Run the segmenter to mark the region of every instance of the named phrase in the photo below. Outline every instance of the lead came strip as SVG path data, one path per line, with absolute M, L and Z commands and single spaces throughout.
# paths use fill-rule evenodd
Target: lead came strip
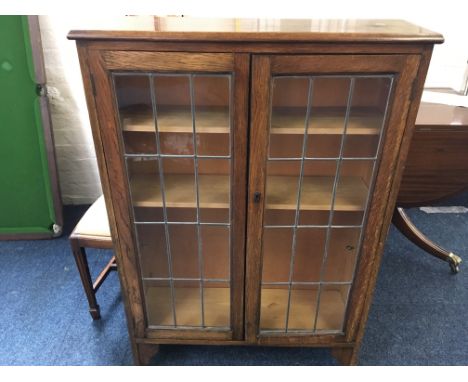
M 196 137 L 195 105 L 194 104 L 194 90 L 193 77 L 192 73 L 189 77 L 190 99 L 191 106 L 192 122 L 192 134 L 194 154 L 194 173 L 195 177 L 196 211 L 197 242 L 198 262 L 200 279 L 199 283 L 200 293 L 201 315 L 201 326 L 205 328 L 204 300 L 203 267 L 202 249 L 202 245 L 200 231 L 200 218 L 199 195 L 198 165 L 198 159 L 197 155 L 198 153 Z
M 351 285 L 351 282 L 320 282 L 316 281 L 312 282 L 304 281 L 297 281 L 299 282 L 292 281 L 291 283 L 287 282 L 264 282 L 263 285 L 273 286 L 288 285 L 290 284 L 295 285 L 314 285 L 318 286 L 319 284 L 328 285 Z
M 319 161 L 334 160 L 338 160 L 341 158 L 337 157 L 305 157 L 301 158 L 287 157 L 286 158 L 280 157 L 276 157 L 272 158 L 268 158 L 269 161 L 298 161 L 304 159 L 308 161 Z M 344 159 L 352 161 L 367 160 L 374 160 L 378 158 L 374 157 L 346 157 L 342 159 Z
M 362 225 L 333 225 L 330 227 L 339 229 L 342 228 L 362 228 Z M 329 226 L 327 225 L 299 225 L 298 223 L 297 228 L 326 228 Z M 295 226 L 291 225 L 264 225 L 264 228 L 270 228 L 268 229 L 275 228 L 292 228 Z
M 222 332 L 229 331 L 231 328 L 227 326 L 207 326 L 203 329 L 209 330 L 211 332 Z M 200 329 L 200 326 L 194 325 L 179 325 L 178 324 L 177 329 L 184 330 L 195 330 Z M 150 330 L 151 329 L 158 329 L 158 330 L 162 329 L 164 330 L 168 329 L 170 330 L 175 328 L 173 326 L 165 325 L 149 325 Z
M 172 261 L 170 239 L 169 231 L 167 221 L 168 223 L 166 204 L 163 167 L 162 164 L 162 158 L 159 158 L 158 161 L 160 181 L 161 192 L 163 208 L 163 215 L 165 231 L 166 243 L 166 251 L 168 262 L 169 281 L 171 293 L 171 302 L 174 325 L 174 327 L 177 327 L 176 311 L 175 307 L 174 286 L 172 265 Z M 157 152 L 161 153 L 159 134 L 157 120 L 157 113 L 156 96 L 154 86 L 154 74 L 149 74 L 150 82 L 150 88 L 152 105 L 156 134 L 155 133 L 156 140 Z
M 310 330 L 300 329 L 289 329 L 288 332 L 290 334 L 303 334 L 310 335 Z M 331 334 L 329 335 L 337 334 L 341 334 L 342 332 L 338 330 L 320 330 L 320 335 L 324 335 Z M 270 330 L 262 330 L 262 336 L 274 335 L 278 335 L 278 330 L 274 330 L 268 329 Z
M 292 280 L 294 268 L 294 264 L 296 249 L 297 232 L 297 228 L 299 221 L 300 202 L 303 176 L 304 168 L 304 159 L 306 152 L 307 148 L 308 132 L 308 127 L 311 109 L 312 96 L 313 86 L 313 79 L 309 78 L 307 109 L 304 123 L 305 125 L 304 130 L 305 130 L 304 134 L 302 151 L 302 155 L 300 171 L 298 182 L 297 200 L 296 205 L 295 216 L 295 220 L 293 228 L 293 234 L 289 275 L 288 296 L 285 327 L 285 333 L 288 333 L 289 318 L 291 298 L 292 288 Z
M 230 225 L 232 220 L 232 207 L 231 209 L 232 199 L 231 191 L 232 183 L 232 170 L 233 162 L 234 161 L 230 160 L 229 167 L 229 199 L 228 203 L 229 205 L 229 209 L 228 216 L 229 214 L 228 243 L 228 252 L 229 256 L 228 263 L 228 276 L 229 280 L 231 280 L 231 267 L 232 255 L 231 251 L 232 247 L 231 242 L 232 239 L 231 234 L 231 229 Z M 228 87 L 229 97 L 228 119 L 229 125 L 228 129 L 229 133 L 229 138 L 228 142 L 229 148 L 229 160 L 231 157 L 233 152 L 232 147 L 233 143 L 232 132 L 232 110 L 234 110 L 234 101 L 232 95 L 232 75 L 227 76 L 229 83 Z M 231 281 L 229 281 L 228 285 L 229 285 L 230 294 L 233 294 L 232 290 Z M 233 310 L 234 309 L 230 308 L 230 314 L 233 314 Z
M 316 333 L 317 327 L 318 314 L 320 309 L 320 304 L 322 288 L 322 282 L 325 265 L 327 260 L 329 243 L 331 234 L 331 228 L 333 220 L 335 199 L 337 187 L 339 179 L 345 141 L 351 106 L 355 82 L 355 78 L 351 76 L 350 87 L 348 95 L 348 99 L 345 117 L 343 134 L 341 140 L 339 158 L 337 161 L 337 166 L 333 186 L 330 211 L 326 236 L 324 250 L 324 255 L 322 261 L 319 278 L 320 282 L 317 295 L 317 300 L 313 328 L 313 332 Z
M 370 185 L 364 206 L 364 211 L 363 218 L 361 222 L 361 228 L 360 235 L 356 249 L 358 255 L 360 254 L 364 231 L 363 227 L 367 219 L 370 196 L 373 192 L 373 188 L 375 184 L 375 170 L 378 156 L 380 157 L 381 144 L 383 135 L 383 133 L 388 115 L 389 106 L 392 90 L 393 92 L 394 80 L 394 76 L 390 76 L 390 84 L 387 96 L 384 113 L 380 129 L 380 133 L 379 140 L 377 146 L 375 159 L 374 157 L 373 161 L 373 165 Z M 357 262 L 357 255 L 353 266 L 352 277 L 352 281 L 349 288 L 348 287 L 347 296 L 345 302 L 345 307 L 344 311 L 346 315 L 349 303 L 349 297 L 351 289 L 351 286 L 354 280 Z M 344 329 L 344 319 L 341 330 L 342 332 Z
M 190 154 L 123 154 L 126 158 L 130 157 L 134 157 L 138 158 L 142 157 L 155 158 L 193 158 L 194 156 Z M 228 156 L 220 156 L 198 155 L 198 158 L 203 159 L 229 159 L 232 157 Z
M 153 281 L 169 281 L 169 278 L 163 277 L 143 277 L 144 280 Z M 178 278 L 174 277 L 173 280 L 176 281 L 199 281 L 202 279 L 200 278 Z M 214 279 L 208 278 L 202 280 L 209 282 L 229 282 L 229 279 L 225 279 L 221 278 L 220 279 L 212 278 Z
M 150 224 L 163 225 L 161 224 L 176 225 L 196 225 L 197 223 L 198 222 L 170 222 L 168 221 L 167 223 L 163 222 L 143 221 L 138 221 L 134 223 L 137 224 L 142 224 L 140 225 Z M 228 223 L 215 223 L 205 222 L 201 222 L 198 224 L 202 225 L 211 226 L 221 226 L 228 227 L 231 225 Z

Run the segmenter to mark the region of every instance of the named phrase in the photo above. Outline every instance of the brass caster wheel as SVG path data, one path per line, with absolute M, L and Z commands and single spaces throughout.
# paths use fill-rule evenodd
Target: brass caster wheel
M 452 273 L 454 273 L 455 274 L 459 272 L 460 268 L 459 270 L 460 263 L 462 262 L 462 259 L 458 256 L 452 253 L 450 253 L 449 255 L 450 261 L 449 259 L 449 263 Z

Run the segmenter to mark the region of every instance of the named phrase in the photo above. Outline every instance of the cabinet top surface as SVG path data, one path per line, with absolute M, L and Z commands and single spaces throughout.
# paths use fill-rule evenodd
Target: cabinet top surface
M 68 39 L 109 40 L 179 41 L 227 41 L 250 42 L 287 41 L 320 42 L 405 42 L 443 43 L 443 36 L 437 33 L 402 20 L 354 19 L 319 19 L 215 19 L 180 17 L 128 16 L 109 20 L 109 28 L 89 30 L 72 30 L 68 35 Z

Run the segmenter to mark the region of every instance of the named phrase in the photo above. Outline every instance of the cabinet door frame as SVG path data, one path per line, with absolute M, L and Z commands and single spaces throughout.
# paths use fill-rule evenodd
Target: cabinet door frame
M 412 89 L 416 82 L 421 55 L 374 55 L 370 54 L 360 55 L 319 55 L 309 54 L 307 55 L 253 55 L 252 62 L 251 104 L 248 201 L 248 216 L 246 262 L 246 341 L 252 343 L 285 345 L 293 343 L 308 345 L 350 342 L 356 341 L 358 323 L 364 319 L 364 301 L 371 293 L 370 273 L 377 267 L 382 245 L 381 241 L 389 227 L 389 219 L 383 219 L 390 204 L 395 202 L 390 198 L 394 193 L 396 168 L 402 142 L 411 132 L 406 129 L 409 107 L 414 95 Z M 313 75 L 315 74 L 395 74 L 394 83 L 389 106 L 389 111 L 382 139 L 375 177 L 374 187 L 370 194 L 367 217 L 363 230 L 364 238 L 359 256 L 344 322 L 344 334 L 335 334 L 292 335 L 285 333 L 260 335 L 260 307 L 264 197 L 259 201 L 255 194 L 265 195 L 267 154 L 268 150 L 271 89 L 271 78 L 275 75 Z
M 239 340 L 243 338 L 244 312 L 244 276 L 245 246 L 247 137 L 249 62 L 249 54 L 218 53 L 172 52 L 109 50 L 94 50 L 90 49 L 86 52 L 90 70 L 91 88 L 96 106 L 98 129 L 92 129 L 95 135 L 99 134 L 99 140 L 102 144 L 102 153 L 97 154 L 103 159 L 104 166 L 100 166 L 102 172 L 106 172 L 104 179 L 112 178 L 112 187 L 109 183 L 105 188 L 106 203 L 113 211 L 109 215 L 122 288 L 132 344 L 134 340 L 146 338 L 163 339 Z M 127 183 L 122 143 L 120 138 L 118 110 L 114 96 L 111 74 L 113 70 L 124 71 L 141 71 L 195 73 L 227 73 L 232 75 L 233 81 L 231 108 L 232 135 L 231 142 L 231 247 L 230 251 L 231 297 L 230 331 L 212 331 L 201 329 L 148 329 L 146 319 L 136 239 L 133 227 L 133 212 Z M 97 151 L 101 150 L 97 145 Z

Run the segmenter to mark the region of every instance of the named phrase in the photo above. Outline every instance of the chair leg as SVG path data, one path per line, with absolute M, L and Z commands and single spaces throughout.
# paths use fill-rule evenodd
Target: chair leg
M 84 289 L 89 305 L 89 311 L 94 321 L 101 318 L 100 313 L 100 309 L 96 299 L 95 293 L 90 273 L 86 254 L 85 249 L 78 244 L 77 240 L 74 239 L 70 239 L 70 243 L 72 250 Z
M 111 271 L 117 271 L 117 267 L 116 260 L 115 256 L 113 256 L 108 263 L 104 269 L 103 269 L 94 282 L 93 287 L 94 293 L 96 293 Z

